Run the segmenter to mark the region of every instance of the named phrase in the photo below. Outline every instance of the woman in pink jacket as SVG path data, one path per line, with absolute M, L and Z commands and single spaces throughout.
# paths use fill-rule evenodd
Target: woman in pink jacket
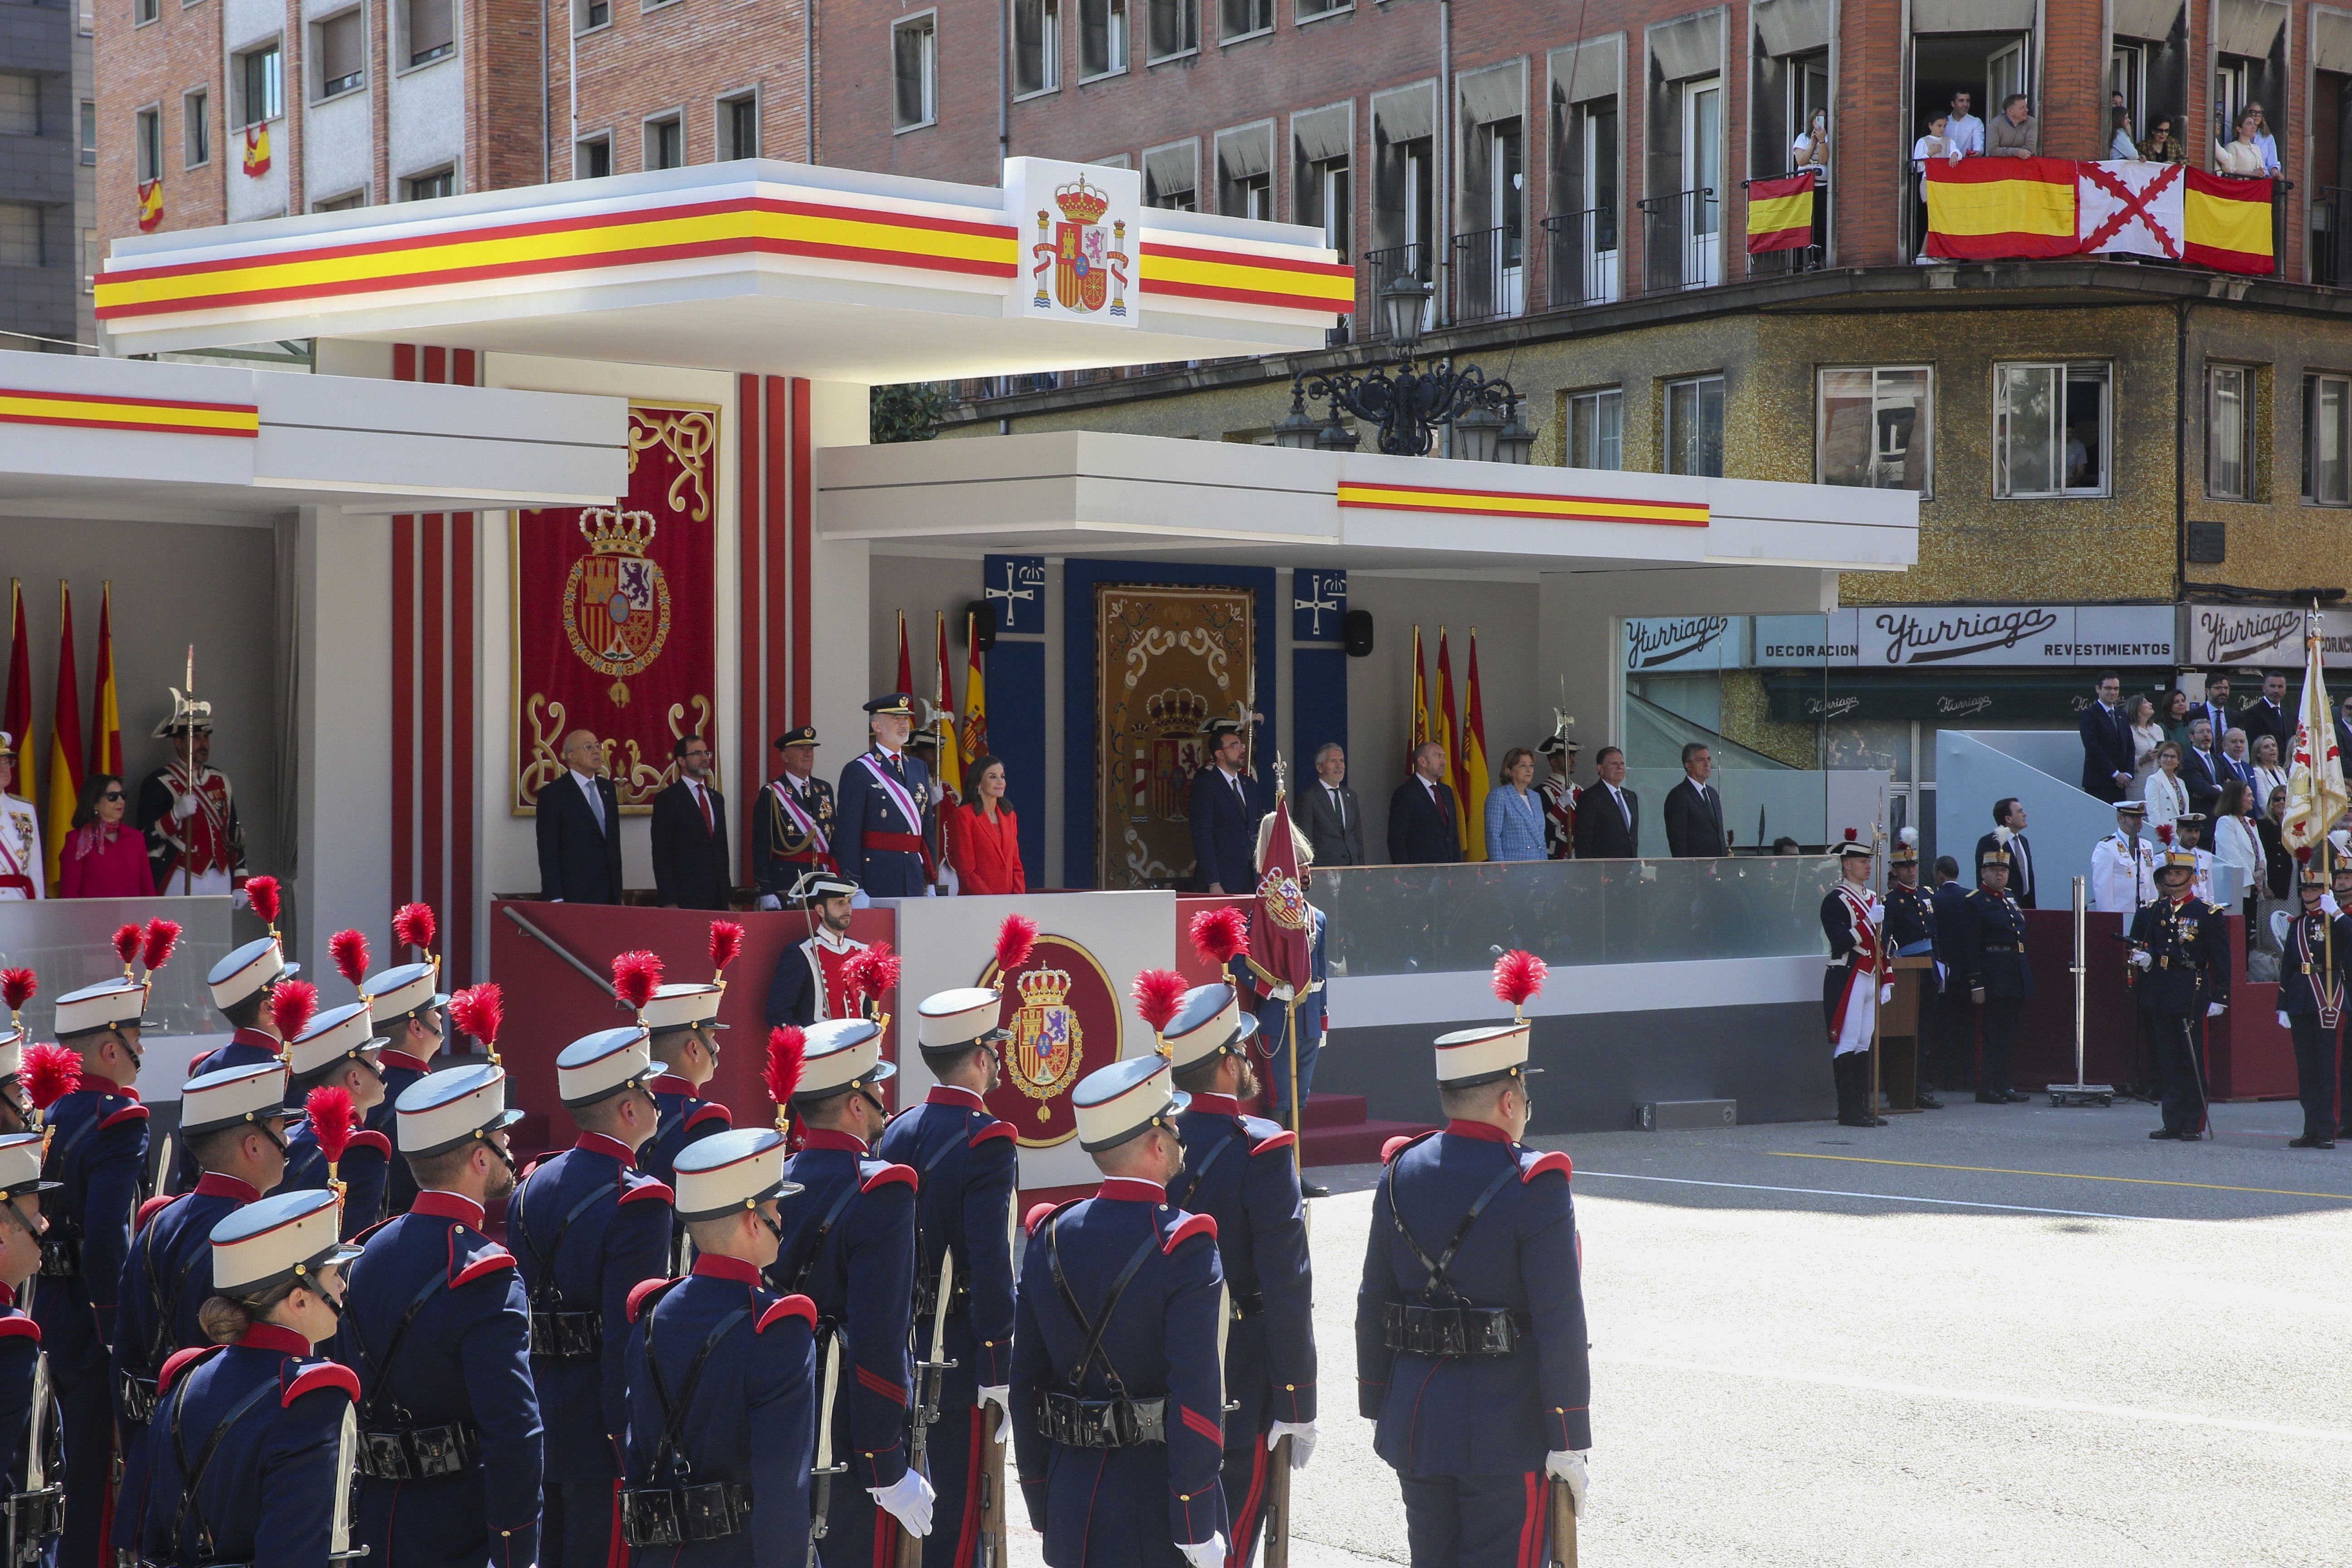
M 121 778 L 103 773 L 86 780 L 60 857 L 59 898 L 154 897 L 155 891 L 144 834 L 123 825 L 128 797 Z

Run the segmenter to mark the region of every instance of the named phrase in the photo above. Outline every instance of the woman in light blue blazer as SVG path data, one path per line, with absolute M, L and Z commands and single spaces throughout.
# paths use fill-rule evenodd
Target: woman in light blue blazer
M 1501 780 L 1487 796 L 1485 806 L 1485 830 L 1486 858 L 1491 861 L 1545 859 L 1546 855 L 1541 799 L 1530 787 L 1535 771 L 1535 754 L 1525 747 L 1515 747 L 1505 754 L 1500 773 Z

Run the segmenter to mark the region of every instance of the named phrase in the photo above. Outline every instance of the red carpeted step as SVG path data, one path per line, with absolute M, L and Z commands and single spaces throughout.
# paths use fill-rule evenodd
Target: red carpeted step
M 1422 1124 L 1381 1121 L 1362 1121 L 1345 1126 L 1308 1126 L 1302 1137 L 1302 1164 L 1311 1167 L 1378 1163 L 1383 1145 L 1393 1136 L 1418 1134 L 1430 1129 Z
M 1346 1127 L 1363 1122 L 1368 1118 L 1368 1101 L 1364 1097 L 1342 1094 L 1311 1093 L 1307 1098 L 1304 1124 L 1307 1129 Z

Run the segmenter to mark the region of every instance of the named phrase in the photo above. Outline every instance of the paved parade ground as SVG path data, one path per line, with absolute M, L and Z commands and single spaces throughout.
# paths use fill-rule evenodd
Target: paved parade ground
M 1874 1131 L 1821 1123 L 1532 1141 L 1572 1153 L 1593 1350 L 1593 1498 L 1580 1539 L 1584 1565 L 2311 1563 L 2346 1562 L 2352 1506 L 2352 1142 L 2336 1152 L 2287 1151 L 2300 1117 L 2294 1103 L 2217 1106 L 2217 1143 L 2151 1143 L 2152 1107 L 2058 1110 L 1960 1103 Z M 1311 1205 L 1323 1401 L 1320 1447 L 1297 1484 L 1296 1568 L 1405 1561 L 1402 1507 L 1353 1404 L 1352 1312 L 1374 1169 L 1319 1172 L 1335 1194 Z M 1037 1537 L 1015 1531 L 1013 1563 L 1037 1563 Z

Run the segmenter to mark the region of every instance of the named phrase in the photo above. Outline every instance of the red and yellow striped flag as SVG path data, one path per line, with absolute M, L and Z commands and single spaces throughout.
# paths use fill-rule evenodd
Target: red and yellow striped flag
M 89 772 L 84 777 L 104 773 L 120 777 L 124 770 L 119 705 L 110 624 L 110 581 L 102 584 L 101 616 L 99 634 L 93 712 L 95 725 L 91 738 Z
M 1752 255 L 1811 245 L 1816 194 L 1816 174 L 1809 169 L 1786 178 L 1753 180 L 1748 186 L 1747 251 Z
M 1421 626 L 1416 624 L 1413 628 L 1412 710 L 1410 720 L 1412 733 L 1407 762 L 1410 769 L 1412 753 L 1430 738 L 1431 728 Z
M 1929 231 L 1925 249 L 1929 256 L 1955 259 L 2046 258 L 2078 254 L 2076 164 L 2064 159 L 1982 157 L 1954 162 L 1929 159 L 1926 185 Z
M 1486 859 L 1485 824 L 1486 794 L 1491 783 L 1486 745 L 1482 692 L 1474 626 L 1471 630 L 1467 661 L 1465 706 L 1462 749 L 1464 764 L 1458 792 L 1465 821 L 1465 858 L 1475 862 Z
M 1464 816 L 1460 739 L 1446 628 L 1441 625 L 1436 655 L 1437 708 L 1431 736 L 1444 751 L 1441 780 L 1453 789 L 1454 799 L 1454 825 L 1459 845 L 1467 847 L 1467 823 Z
M 47 887 L 58 886 L 60 855 L 77 809 L 84 774 L 82 769 L 83 748 L 69 586 L 60 580 L 61 628 L 56 694 L 53 708 L 48 812 L 46 825 Z
M 2230 178 L 2193 169 L 2186 170 L 2183 259 L 2193 264 L 2240 273 L 2268 274 L 2274 270 L 2273 215 L 2273 182 L 2269 179 Z

